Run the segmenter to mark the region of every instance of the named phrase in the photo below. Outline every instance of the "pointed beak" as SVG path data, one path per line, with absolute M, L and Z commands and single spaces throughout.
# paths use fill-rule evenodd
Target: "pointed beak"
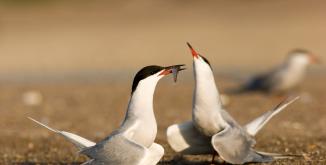
M 186 65 L 182 64 L 179 64 L 181 65 L 177 65 L 169 66 L 164 68 L 163 72 L 162 72 L 158 75 L 164 75 L 164 76 L 169 74 L 172 73 L 173 73 L 174 82 L 178 81 L 177 80 L 177 77 L 179 72 L 186 69 L 187 68 L 181 68 Z
M 310 54 L 310 60 L 312 64 L 319 64 L 323 62 L 321 61 L 320 58 L 313 54 Z
M 199 54 L 196 52 L 190 44 L 188 41 L 187 44 L 191 51 L 193 57 L 198 59 Z

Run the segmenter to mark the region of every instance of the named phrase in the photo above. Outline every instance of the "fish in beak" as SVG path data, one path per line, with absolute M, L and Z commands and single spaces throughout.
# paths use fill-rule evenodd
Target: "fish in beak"
M 165 67 L 163 72 L 158 75 L 167 75 L 171 73 L 173 74 L 174 83 L 175 82 L 177 81 L 177 77 L 179 72 L 186 69 L 187 68 L 184 68 L 182 67 L 186 65 L 183 64 L 179 64 L 181 65 L 176 65 Z

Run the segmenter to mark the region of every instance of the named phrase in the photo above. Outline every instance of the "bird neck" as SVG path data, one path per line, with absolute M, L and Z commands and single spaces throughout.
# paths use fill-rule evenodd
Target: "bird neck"
M 305 56 L 297 56 L 293 57 L 287 60 L 284 65 L 287 65 L 288 68 L 299 69 L 304 70 L 302 69 L 306 69 L 309 64 L 310 63 L 308 58 Z
M 303 62 L 291 61 L 293 62 L 289 62 L 284 65 L 284 66 L 287 70 L 287 72 L 294 74 L 304 74 L 307 69 L 308 65 L 308 64 Z
M 216 86 L 214 76 L 212 71 L 211 70 L 207 71 L 194 70 L 195 78 L 195 83 L 194 96 L 193 101 L 194 105 L 200 105 L 209 107 L 213 107 L 217 109 L 221 109 L 221 104 L 219 92 Z
M 128 109 L 123 122 L 120 128 L 119 127 L 119 132 L 123 133 L 127 138 L 131 139 L 141 145 L 148 147 L 152 144 L 156 136 L 157 132 L 157 126 L 155 116 L 153 110 L 153 97 L 157 81 L 151 82 L 141 81 L 138 85 L 136 89 L 132 94 L 129 102 Z
M 207 69 L 205 72 L 201 71 L 195 71 L 195 86 L 193 98 L 193 103 L 192 118 L 197 129 L 202 133 L 207 136 L 211 136 L 223 129 L 226 124 L 223 118 L 222 113 L 222 105 L 219 97 L 219 93 L 215 83 L 213 72 L 211 70 L 207 71 Z
M 128 109 L 128 113 L 134 115 L 135 115 L 138 117 L 145 116 L 153 113 L 153 97 L 155 90 L 155 89 L 157 82 L 149 81 L 141 81 L 138 85 L 136 89 L 132 94 L 129 102 Z

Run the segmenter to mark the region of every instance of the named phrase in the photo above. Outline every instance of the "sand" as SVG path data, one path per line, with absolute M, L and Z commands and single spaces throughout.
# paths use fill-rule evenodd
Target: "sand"
M 288 0 L 266 1 L 221 0 L 217 1 L 175 1 L 169 0 L 148 2 L 144 0 L 114 2 L 97 0 L 91 1 L 40 1 L 36 0 L 24 1 L 0 1 L 0 151 L 0 164 L 77 164 L 86 160 L 86 157 L 78 156 L 74 147 L 63 139 L 29 121 L 26 117 L 31 116 L 56 128 L 73 132 L 97 142 L 118 127 L 124 115 L 130 93 L 132 77 L 137 70 L 146 65 L 156 64 L 160 65 L 187 64 L 188 71 L 179 76 L 179 82 L 175 86 L 168 78 L 159 84 L 155 96 L 155 111 L 159 128 L 157 142 L 164 145 L 166 152 L 161 164 L 208 164 L 211 156 L 190 156 L 180 157 L 170 149 L 166 142 L 165 131 L 169 125 L 190 119 L 192 91 L 191 55 L 185 44 L 188 40 L 202 54 L 210 60 L 215 72 L 224 76 L 217 76 L 217 81 L 222 91 L 235 84 L 229 78 L 235 76 L 246 77 L 249 73 L 260 72 L 282 62 L 288 51 L 298 47 L 307 49 L 322 58 L 326 58 L 326 42 L 325 1 Z M 310 75 L 297 93 L 302 96 L 301 100 L 291 106 L 272 120 L 257 136 L 257 149 L 270 152 L 304 154 L 306 157 L 293 160 L 278 161 L 272 164 L 326 164 L 326 140 L 325 67 L 323 64 L 309 69 Z M 231 96 L 231 104 L 227 107 L 231 114 L 243 124 L 273 107 L 281 101 L 280 97 L 267 96 L 262 94 L 248 94 L 239 96 Z
M 25 117 L 30 116 L 48 124 L 55 128 L 72 132 L 94 141 L 99 141 L 120 125 L 124 115 L 130 93 L 130 84 L 119 82 L 87 83 L 69 82 L 71 83 L 41 84 L 5 84 L 0 86 L 0 103 L 1 107 L 0 130 L 0 164 L 10 164 L 14 163 L 21 164 L 74 164 L 87 160 L 82 156 L 78 156 L 76 149 L 63 138 L 54 134 L 30 121 Z M 326 80 L 318 77 L 310 77 L 301 87 L 301 99 L 273 118 L 257 136 L 257 144 L 256 148 L 262 151 L 290 154 L 304 154 L 305 158 L 277 161 L 271 164 L 325 164 L 326 156 L 326 132 L 325 127 L 326 117 L 324 100 L 326 96 L 323 86 Z M 172 151 L 166 142 L 165 131 L 169 125 L 190 119 L 192 90 L 192 81 L 180 76 L 179 83 L 174 85 L 169 77 L 159 83 L 155 96 L 154 103 L 155 112 L 158 123 L 158 134 L 156 141 L 165 147 L 165 155 L 160 164 L 207 164 L 210 160 L 210 156 L 189 156 L 181 157 Z M 280 97 L 270 96 L 257 93 L 237 96 L 231 96 L 231 104 L 226 108 L 242 125 L 262 113 L 272 108 L 282 100 Z M 28 93 L 37 93 L 43 97 L 40 103 L 31 105 L 23 101 L 22 97 Z M 231 81 L 222 79 L 217 79 L 221 90 L 235 85 Z

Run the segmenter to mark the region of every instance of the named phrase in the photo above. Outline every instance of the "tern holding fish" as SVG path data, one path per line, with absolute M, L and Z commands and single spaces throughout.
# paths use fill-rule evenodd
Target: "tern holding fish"
M 135 75 L 132 86 L 131 96 L 125 118 L 120 127 L 103 140 L 97 143 L 91 141 L 72 133 L 57 130 L 50 127 L 31 118 L 28 118 L 56 133 L 61 135 L 74 144 L 79 149 L 81 154 L 88 156 L 91 159 L 83 164 L 89 165 L 102 165 L 106 164 L 123 165 L 153 165 L 157 164 L 164 154 L 164 150 L 162 146 L 154 142 L 157 132 L 157 125 L 153 109 L 153 97 L 156 86 L 159 80 L 166 75 L 173 73 L 175 82 L 176 81 L 178 72 L 184 69 L 181 65 L 175 65 L 167 67 L 164 67 L 152 65 L 153 66 L 147 66 L 142 69 Z
M 193 58 L 193 67 L 195 82 L 192 111 L 192 120 L 184 123 L 171 125 L 167 130 L 167 137 L 169 145 L 171 146 L 173 150 L 182 154 L 198 155 L 203 154 L 214 154 L 217 152 L 222 159 L 229 163 L 236 164 L 241 164 L 249 162 L 269 162 L 278 159 L 291 157 L 285 155 L 270 153 L 260 152 L 253 149 L 255 142 L 254 137 L 257 133 L 271 118 L 297 99 L 298 97 L 289 101 L 285 101 L 281 103 L 273 109 L 265 113 L 251 122 L 244 126 L 239 125 L 222 106 L 220 99 L 220 95 L 216 86 L 212 69 L 207 59 L 201 55 L 197 53 L 189 43 L 187 43 L 191 51 Z

